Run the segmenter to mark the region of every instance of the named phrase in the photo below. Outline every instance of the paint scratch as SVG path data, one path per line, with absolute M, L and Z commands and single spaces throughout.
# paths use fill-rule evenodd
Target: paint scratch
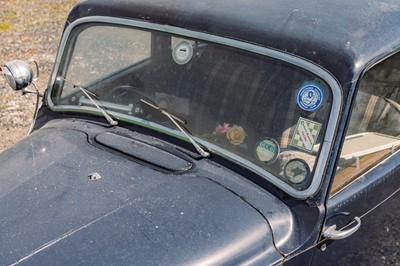
M 17 265 L 22 262 L 45 250 L 51 247 L 64 239 L 65 239 L 80 231 L 105 218 L 110 215 L 127 206 L 131 204 L 132 203 L 128 203 L 115 209 L 88 223 L 75 229 L 69 231 L 57 238 L 46 243 L 40 247 L 34 250 L 33 251 L 17 261 L 11 264 L 10 265 L 10 266 Z

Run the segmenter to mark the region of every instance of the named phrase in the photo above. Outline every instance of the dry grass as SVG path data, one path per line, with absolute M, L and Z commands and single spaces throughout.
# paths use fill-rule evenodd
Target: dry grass
M 0 0 L 0 65 L 4 65 L 7 61 L 15 59 L 26 60 L 33 57 L 39 62 L 40 66 L 41 75 L 38 85 L 42 92 L 46 87 L 55 57 L 65 20 L 70 10 L 80 0 Z M 11 91 L 3 78 L 0 78 L 0 149 L 1 151 L 17 141 L 25 135 L 29 127 L 34 106 L 34 97 L 27 99 L 16 92 Z

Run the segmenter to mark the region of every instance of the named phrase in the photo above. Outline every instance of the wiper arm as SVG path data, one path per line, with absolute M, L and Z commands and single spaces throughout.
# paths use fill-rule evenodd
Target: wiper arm
M 63 78 L 59 77 L 57 77 L 58 82 L 59 81 L 61 80 L 71 85 L 75 88 L 76 88 L 80 89 L 91 102 L 95 105 L 97 109 L 99 109 L 111 126 L 115 126 L 118 125 L 118 121 L 112 119 L 110 115 L 102 108 L 96 103 L 90 95 L 96 97 L 98 96 L 94 93 L 90 91 Z
M 209 157 L 210 153 L 201 148 L 201 146 L 194 140 L 186 129 L 177 122 L 179 122 L 186 125 L 186 121 L 172 114 L 152 101 L 148 99 L 142 97 L 140 101 L 155 109 L 159 111 L 170 119 L 174 124 L 189 140 L 202 157 Z

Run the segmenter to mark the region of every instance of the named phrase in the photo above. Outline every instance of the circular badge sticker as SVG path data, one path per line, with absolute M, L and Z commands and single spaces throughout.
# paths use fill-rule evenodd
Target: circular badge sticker
M 256 149 L 256 154 L 258 159 L 263 162 L 269 164 L 269 163 L 273 163 L 278 157 L 280 150 L 280 148 L 278 144 L 275 140 L 271 138 L 267 138 L 259 143 Z
M 176 63 L 181 65 L 189 62 L 193 55 L 193 47 L 188 41 L 184 40 L 183 40 L 176 44 L 176 45 L 173 50 L 173 58 Z
M 286 165 L 284 169 L 284 174 L 288 181 L 293 184 L 300 184 L 304 182 L 308 177 L 310 173 L 310 169 L 308 165 L 304 160 L 296 158 L 289 161 Z
M 323 101 L 324 95 L 322 89 L 317 86 L 313 84 L 307 84 L 300 89 L 297 95 L 297 102 L 298 104 L 303 110 L 308 111 L 316 111 L 321 105 Z

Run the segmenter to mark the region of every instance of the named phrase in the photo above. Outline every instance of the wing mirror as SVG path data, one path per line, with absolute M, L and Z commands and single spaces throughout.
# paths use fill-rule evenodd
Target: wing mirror
M 10 87 L 14 90 L 22 90 L 23 94 L 33 92 L 31 93 L 36 93 L 36 91 L 31 91 L 26 88 L 39 78 L 39 66 L 35 60 L 30 60 L 27 62 L 19 60 L 14 60 L 7 63 L 3 66 L 0 66 L 0 74 L 4 75 Z M 36 74 L 31 67 L 31 66 L 32 62 L 35 66 Z
M 0 67 L 0 74 L 4 75 L 10 87 L 14 90 L 18 91 L 22 91 L 23 95 L 30 93 L 36 94 L 36 105 L 31 125 L 29 129 L 28 134 L 30 134 L 35 124 L 36 118 L 38 111 L 39 101 L 39 97 L 44 97 L 39 92 L 34 82 L 38 79 L 39 75 L 39 68 L 38 63 L 32 59 L 26 62 L 19 60 L 15 60 L 11 61 Z M 36 72 L 35 74 L 34 71 L 30 66 L 34 64 Z M 34 90 L 27 88 L 33 84 Z

